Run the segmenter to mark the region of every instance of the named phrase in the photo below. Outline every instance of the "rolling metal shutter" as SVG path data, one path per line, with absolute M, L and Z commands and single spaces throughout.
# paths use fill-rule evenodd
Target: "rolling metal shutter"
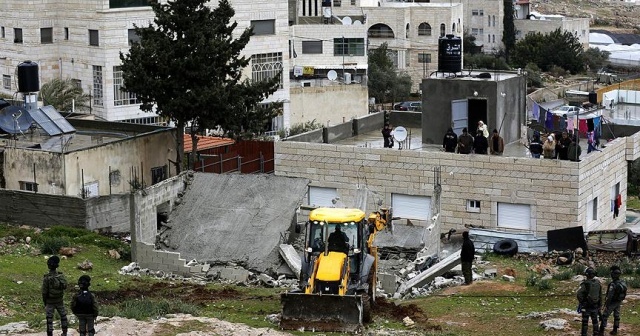
M 531 212 L 530 205 L 520 204 L 498 203 L 498 227 L 520 229 L 527 230 L 531 230 Z
M 392 202 L 393 215 L 402 218 L 425 220 L 429 220 L 431 217 L 431 197 L 400 194 L 392 194 Z
M 338 197 L 337 188 L 332 188 L 318 187 L 310 186 L 308 194 L 308 201 L 310 206 L 323 207 L 331 207 L 335 205 L 331 201 L 337 197 Z

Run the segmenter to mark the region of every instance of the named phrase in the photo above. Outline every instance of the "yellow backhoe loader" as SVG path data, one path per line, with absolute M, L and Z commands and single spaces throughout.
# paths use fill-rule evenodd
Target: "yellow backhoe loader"
M 305 247 L 300 279 L 300 289 L 281 294 L 282 311 L 280 325 L 282 329 L 296 330 L 300 329 L 320 331 L 354 332 L 362 329 L 364 323 L 371 319 L 371 307 L 375 299 L 378 253 L 374 241 L 377 233 L 391 223 L 391 209 L 382 208 L 372 214 L 367 218 L 365 213 L 358 209 L 328 208 L 317 208 L 310 212 L 305 232 Z

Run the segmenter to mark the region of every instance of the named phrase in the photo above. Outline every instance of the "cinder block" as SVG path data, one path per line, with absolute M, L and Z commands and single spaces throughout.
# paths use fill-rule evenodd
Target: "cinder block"
M 192 273 L 201 273 L 202 271 L 202 266 L 200 265 L 195 265 L 197 266 L 192 266 L 189 268 L 189 272 Z

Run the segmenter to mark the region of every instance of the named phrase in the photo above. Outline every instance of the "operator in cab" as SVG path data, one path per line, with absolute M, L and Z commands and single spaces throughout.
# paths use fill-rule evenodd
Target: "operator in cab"
M 328 238 L 328 247 L 329 251 L 333 251 L 342 252 L 348 254 L 348 249 L 349 249 L 348 245 L 349 239 L 346 233 L 342 232 L 340 225 L 336 225 L 334 232 L 331 233 Z

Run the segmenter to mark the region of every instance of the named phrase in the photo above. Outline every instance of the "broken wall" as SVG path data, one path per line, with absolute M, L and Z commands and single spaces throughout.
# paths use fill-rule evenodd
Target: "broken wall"
M 2 222 L 40 227 L 48 227 L 56 225 L 60 225 L 76 227 L 85 227 L 85 223 L 87 215 L 87 211 L 84 200 L 80 198 L 71 196 L 53 195 L 16 190 L 6 190 L 0 189 L 0 222 Z

